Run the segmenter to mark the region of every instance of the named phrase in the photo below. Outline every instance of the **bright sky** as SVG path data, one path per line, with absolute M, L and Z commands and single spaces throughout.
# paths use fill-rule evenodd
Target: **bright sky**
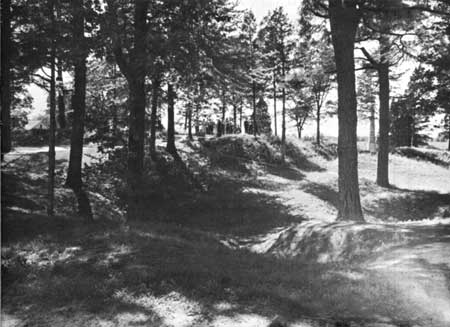
M 299 0 L 238 0 L 241 8 L 248 8 L 252 10 L 256 17 L 258 24 L 263 17 L 267 14 L 269 10 L 273 10 L 280 6 L 284 7 L 285 11 L 289 16 L 292 21 L 297 20 L 297 16 L 299 5 L 300 7 L 301 1 Z

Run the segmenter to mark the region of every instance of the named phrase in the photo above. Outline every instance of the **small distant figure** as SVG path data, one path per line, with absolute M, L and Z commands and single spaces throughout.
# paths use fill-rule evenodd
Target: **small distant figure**
M 206 131 L 205 131 L 207 135 L 212 135 L 214 134 L 214 130 L 215 126 L 214 122 L 208 122 L 206 126 Z
M 248 120 L 244 121 L 244 130 L 246 134 L 250 134 L 249 129 L 249 125 L 250 125 L 248 121 L 246 121 Z
M 222 135 L 223 128 L 223 124 L 219 119 L 217 122 L 217 137 L 221 137 Z

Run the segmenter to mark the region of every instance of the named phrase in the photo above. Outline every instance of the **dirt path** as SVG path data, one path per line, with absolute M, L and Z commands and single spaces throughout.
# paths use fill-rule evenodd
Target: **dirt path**
M 414 246 L 402 247 L 383 254 L 374 260 L 369 261 L 365 264 L 365 268 L 370 271 L 376 272 L 381 281 L 387 283 L 392 289 L 392 302 L 402 303 L 401 310 L 404 312 L 396 312 L 395 315 L 409 317 L 409 321 L 421 326 L 450 326 L 450 293 L 449 289 L 450 277 L 450 242 L 434 242 Z
M 367 259 L 352 262 L 351 269 L 335 272 L 341 278 L 335 281 L 344 289 L 346 283 L 358 282 L 354 297 L 361 300 L 361 308 L 346 308 L 357 316 L 361 314 L 388 326 L 430 326 L 439 327 L 450 326 L 450 219 L 444 217 L 442 212 L 450 208 L 450 169 L 397 156 L 391 156 L 391 179 L 396 188 L 390 190 L 379 188 L 368 180 L 375 180 L 376 162 L 370 154 L 362 154 L 360 158 L 360 176 L 366 180 L 362 185 L 362 201 L 366 209 L 366 219 L 371 222 L 370 228 L 380 228 L 380 238 L 389 231 L 401 236 L 398 243 L 376 252 Z M 335 248 L 346 244 L 348 236 L 344 233 L 335 233 L 319 246 L 311 250 L 314 245 L 300 243 L 318 233 L 323 233 L 334 220 L 337 213 L 337 161 L 326 162 L 327 171 L 302 172 L 305 178 L 297 181 L 268 174 L 259 179 L 271 185 L 278 184 L 278 188 L 248 190 L 272 195 L 287 207 L 292 215 L 304 217 L 305 221 L 294 227 L 280 228 L 254 239 L 254 243 L 246 247 L 258 253 L 271 252 L 287 256 L 295 255 L 299 251 L 331 251 L 329 243 L 338 242 Z M 369 247 L 362 240 L 360 245 L 355 241 L 352 246 Z M 351 234 L 352 239 L 358 236 L 359 231 Z M 315 236 L 309 242 L 314 243 L 319 239 Z M 285 249 L 282 242 L 283 236 L 286 241 Z M 278 246 L 282 248 L 281 252 L 273 248 Z M 393 241 L 387 238 L 388 243 Z

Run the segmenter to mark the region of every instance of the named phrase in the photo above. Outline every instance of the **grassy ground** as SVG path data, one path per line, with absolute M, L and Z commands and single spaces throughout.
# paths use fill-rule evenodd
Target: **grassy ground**
M 388 189 L 379 188 L 373 183 L 377 161 L 369 154 L 360 154 L 361 195 L 367 224 L 335 223 L 337 199 L 337 164 L 333 146 L 317 148 L 308 143 L 293 141 L 288 145 L 288 163 L 280 163 L 277 141 L 230 136 L 225 138 L 191 142 L 178 140 L 181 155 L 189 168 L 205 179 L 205 191 L 194 191 L 185 198 L 167 199 L 163 211 L 158 203 L 149 204 L 149 221 L 124 223 L 116 203 L 99 194 L 90 194 L 97 220 L 87 227 L 76 215 L 73 194 L 61 187 L 57 188 L 57 215 L 51 219 L 45 215 L 45 154 L 22 150 L 20 159 L 13 161 L 14 155 L 7 157 L 2 176 L 2 326 L 267 326 L 275 320 L 290 326 L 450 326 L 450 218 L 450 172 L 448 168 L 398 154 L 391 156 L 391 178 L 395 187 Z M 62 186 L 66 156 L 61 149 L 58 165 L 60 173 L 57 182 Z

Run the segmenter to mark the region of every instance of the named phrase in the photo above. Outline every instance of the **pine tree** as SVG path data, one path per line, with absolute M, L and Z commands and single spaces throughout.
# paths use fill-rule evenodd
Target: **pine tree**
M 371 154 L 377 153 L 376 152 L 375 121 L 376 117 L 376 86 L 376 82 L 373 70 L 368 70 L 363 72 L 358 80 L 358 87 L 357 91 L 358 95 L 359 112 L 358 112 L 361 118 L 369 120 L 369 150 Z
M 281 81 L 282 115 L 282 123 L 281 144 L 282 160 L 285 161 L 286 143 L 286 75 L 290 67 L 290 63 L 293 46 L 292 36 L 293 28 L 288 18 L 287 14 L 283 11 L 283 7 L 279 7 L 263 18 L 262 26 L 258 34 L 262 46 L 266 64 L 273 72 L 277 77 L 277 72 Z M 274 88 L 276 91 L 276 76 L 275 78 Z
M 335 71 L 331 41 L 329 34 L 325 25 L 322 21 L 312 24 L 313 18 L 311 12 L 307 10 L 304 3 L 300 10 L 299 29 L 298 33 L 299 39 L 298 45 L 296 49 L 296 65 L 303 68 L 304 81 L 307 82 L 308 90 L 314 98 L 316 125 L 316 143 L 320 146 L 321 126 L 321 120 L 325 113 L 323 110 L 326 99 L 332 86 L 332 72 Z

